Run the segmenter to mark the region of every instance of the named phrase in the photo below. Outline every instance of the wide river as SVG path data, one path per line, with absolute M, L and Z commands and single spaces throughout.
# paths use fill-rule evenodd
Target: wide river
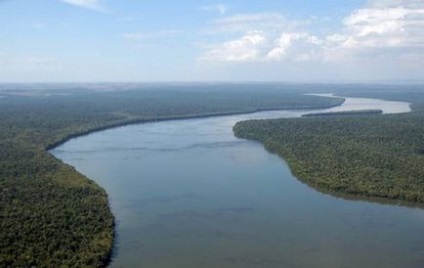
M 231 127 L 238 121 L 255 118 L 298 117 L 307 111 L 273 111 L 250 114 L 185 120 L 167 121 L 126 126 L 99 132 L 74 139 L 53 150 L 53 154 L 95 181 L 108 192 L 111 208 L 117 220 L 115 248 L 111 267 L 171 268 L 286 267 L 424 267 L 424 210 L 405 206 L 387 205 L 363 201 L 351 201 L 320 193 L 297 180 L 291 173 L 285 162 L 277 156 L 269 153 L 259 143 L 235 138 Z M 342 106 L 327 110 L 381 109 L 386 113 L 408 112 L 410 106 L 406 103 L 354 98 L 348 98 Z

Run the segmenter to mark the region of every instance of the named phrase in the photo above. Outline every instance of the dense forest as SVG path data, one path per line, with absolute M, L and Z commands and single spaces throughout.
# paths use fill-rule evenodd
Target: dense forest
M 338 105 L 344 100 L 303 95 L 289 86 L 273 85 L 132 85 L 71 85 L 9 85 L 0 85 L 0 235 L 0 267 L 101 267 L 108 263 L 111 251 L 114 233 L 114 219 L 108 207 L 107 195 L 99 186 L 49 154 L 48 149 L 72 137 L 114 126 L 142 122 L 235 113 L 243 113 L 271 109 L 315 109 Z
M 315 117 L 332 116 L 336 116 L 355 115 L 363 115 L 378 114 L 382 114 L 383 112 L 382 110 L 378 109 L 370 109 L 368 110 L 349 111 L 329 112 L 315 113 L 311 113 L 303 114 L 302 117 Z
M 424 203 L 424 93 L 415 90 L 405 92 L 393 91 L 346 92 L 341 94 L 357 96 L 377 97 L 395 100 L 411 101 L 413 109 L 412 113 L 392 115 L 352 115 L 289 119 L 265 120 L 254 120 L 237 123 L 234 127 L 234 131 L 237 137 L 261 141 L 267 149 L 278 154 L 286 160 L 295 176 L 313 187 L 326 192 L 341 193 L 354 196 L 373 197 Z

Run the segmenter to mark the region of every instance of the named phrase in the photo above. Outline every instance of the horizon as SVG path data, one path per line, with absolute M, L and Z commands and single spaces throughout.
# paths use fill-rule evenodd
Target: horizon
M 13 85 L 11 84 L 20 85 L 18 84 L 27 85 L 34 84 L 32 85 L 50 84 L 52 85 L 57 84 L 68 85 L 72 84 L 81 85 L 103 85 L 107 84 L 114 85 L 125 84 L 134 85 L 138 84 L 143 85 L 162 84 L 173 85 L 187 85 L 204 84 L 217 85 L 222 84 L 226 85 L 233 84 L 237 85 L 260 84 L 292 85 L 385 85 L 389 86 L 391 85 L 395 86 L 400 85 L 419 85 L 424 84 L 424 80 L 396 80 L 374 81 L 303 81 L 247 81 L 228 80 L 218 81 L 220 80 L 212 81 L 192 81 L 186 80 L 188 81 L 90 81 L 86 82 L 82 81 L 62 81 L 58 82 L 52 81 L 36 81 L 22 82 L 18 81 L 0 82 L 0 85 Z
M 21 81 L 0 82 L 0 86 L 11 85 L 88 85 L 86 86 L 93 85 L 167 85 L 171 86 L 176 85 L 188 85 L 186 86 L 195 85 L 256 85 L 266 84 L 273 85 L 292 85 L 296 86 L 305 85 L 332 85 L 337 86 L 352 85 L 367 86 L 365 85 L 376 86 L 407 86 L 411 85 L 419 86 L 424 85 L 424 80 L 397 80 L 375 81 L 302 81 L 229 81 L 208 81 L 203 81 L 90 81 L 86 82 L 82 81 L 62 81 L 58 82 L 52 81 L 39 81 L 19 82 Z

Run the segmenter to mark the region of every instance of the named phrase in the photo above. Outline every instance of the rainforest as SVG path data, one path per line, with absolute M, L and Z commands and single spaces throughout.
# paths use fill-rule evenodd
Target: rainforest
M 163 122 L 164 134 L 176 136 L 186 135 L 195 141 L 189 122 L 215 125 L 228 122 L 230 131 L 235 119 L 233 130 L 237 138 L 262 142 L 267 150 L 280 156 L 286 161 L 295 177 L 320 192 L 349 199 L 356 198 L 370 202 L 386 200 L 393 204 L 405 202 L 408 206 L 420 206 L 424 201 L 424 136 L 424 94 L 420 86 L 354 85 L 290 85 L 278 84 L 185 84 L 181 85 L 165 84 L 50 84 L 44 85 L 6 84 L 1 86 L 0 110 L 2 117 L 0 124 L 0 198 L 1 231 L 0 236 L 0 267 L 71 267 L 76 266 L 103 267 L 114 263 L 126 266 L 145 262 L 147 267 L 155 266 L 162 261 L 165 268 L 175 261 L 186 267 L 198 267 L 209 255 L 201 255 L 197 258 L 182 254 L 169 259 L 155 256 L 161 252 L 162 245 L 127 256 L 119 249 L 133 246 L 116 244 L 116 215 L 122 216 L 119 212 L 111 210 L 109 192 L 114 198 L 116 193 L 110 188 L 103 189 L 101 180 L 92 181 L 90 169 L 75 169 L 84 162 L 95 169 L 99 163 L 88 160 L 78 162 L 80 158 L 58 158 L 62 151 L 54 149 L 75 138 L 127 125 L 140 125 Z M 170 214 L 165 213 L 169 208 L 158 208 L 158 219 L 173 219 L 166 222 L 175 226 L 164 226 L 163 221 L 150 223 L 140 239 L 154 244 L 159 235 L 164 242 L 190 227 L 191 232 L 197 232 L 212 244 L 220 242 L 212 239 L 231 239 L 232 244 L 240 240 L 234 237 L 233 222 L 223 226 L 201 221 L 203 213 L 211 213 L 210 220 L 237 215 L 249 215 L 260 209 L 252 204 L 250 206 L 219 208 L 209 211 L 201 206 L 199 211 L 193 212 L 184 207 Z M 396 114 L 386 114 L 379 108 L 338 111 L 337 106 L 344 105 L 345 99 L 361 100 L 383 99 L 411 104 L 412 111 Z M 276 251 L 274 259 L 262 259 L 258 261 L 237 255 L 209 261 L 208 266 L 232 267 L 236 263 L 278 266 L 283 263 L 281 252 Z M 208 186 L 210 194 L 222 195 L 230 184 L 244 178 L 232 173 L 231 169 L 222 169 L 224 178 L 233 174 L 233 179 L 220 181 L 226 187 L 213 190 Z M 181 182 L 181 198 L 202 204 L 201 198 L 186 190 L 197 184 L 191 178 L 187 184 Z M 167 192 L 153 192 L 146 186 L 137 193 L 124 192 L 135 206 L 136 197 L 142 202 L 151 194 L 162 195 Z M 261 120 L 243 120 L 256 117 L 254 112 L 270 111 L 268 117 L 298 117 Z M 154 197 L 150 199 L 165 204 L 170 200 L 177 205 L 179 199 L 178 195 L 164 198 Z M 213 160 L 202 154 L 206 162 L 196 164 L 204 170 L 213 169 Z M 172 164 L 166 182 L 173 176 L 192 178 L 187 170 L 178 176 Z M 249 239 L 262 241 L 264 247 L 251 250 L 264 257 L 262 250 L 270 250 L 261 236 Z M 256 227 L 256 219 L 271 217 L 260 214 L 246 218 L 246 223 Z M 246 194 L 250 195 L 261 187 L 262 182 L 250 186 L 246 180 Z M 254 161 L 243 168 L 250 171 L 249 177 L 257 180 Z M 174 126 L 168 121 L 183 120 L 173 135 L 165 126 Z M 211 128 L 209 133 L 202 133 L 216 139 L 223 130 Z M 135 180 L 141 182 L 155 178 L 155 173 L 148 173 Z M 204 148 L 219 148 L 232 141 L 212 143 Z M 121 239 L 136 236 L 119 227 Z M 276 222 L 285 222 L 284 210 L 278 211 Z M 163 160 L 163 163 L 176 163 L 185 159 L 177 154 L 174 160 Z M 229 234 L 210 237 L 212 229 L 223 228 L 216 232 Z M 112 136 L 132 143 L 124 133 Z M 284 189 L 276 188 L 276 196 L 285 197 Z M 227 249 L 223 254 L 242 249 L 247 245 Z M 131 150 L 145 150 L 143 146 L 128 145 Z M 411 257 L 409 268 L 421 261 Z M 196 129 L 209 131 L 207 126 L 198 125 Z M 153 137 L 159 135 L 159 130 L 152 130 Z M 80 153 L 83 160 L 90 151 Z M 281 174 L 277 172 L 274 176 L 279 182 Z M 189 240 L 188 244 L 195 245 L 199 241 Z M 112 177 L 125 183 L 126 178 Z M 245 158 L 252 153 L 238 153 Z M 318 93 L 335 93 L 330 97 Z M 139 221 L 146 221 L 142 212 Z M 106 144 L 118 144 L 117 139 Z M 118 218 L 122 225 L 126 218 Z M 120 174 L 128 174 L 118 168 Z M 307 257 L 303 266 L 308 266 Z M 297 253 L 292 255 L 298 261 Z M 192 169 L 197 170 L 193 161 Z M 138 260 L 137 255 L 145 257 Z M 139 196 L 145 190 L 145 196 Z
M 129 124 L 165 120 L 212 116 L 235 113 L 242 113 L 273 109 L 315 109 L 339 105 L 343 99 L 330 99 L 322 97 L 307 96 L 289 88 L 283 91 L 279 85 L 262 85 L 258 91 L 258 85 L 227 85 L 211 86 L 207 85 L 175 86 L 151 85 L 133 85 L 123 91 L 123 85 L 2 85 L 0 103 L 1 120 L 0 125 L 0 199 L 1 230 L 0 235 L 0 266 L 27 267 L 89 266 L 102 267 L 109 261 L 114 233 L 114 218 L 110 211 L 106 192 L 95 183 L 78 172 L 72 167 L 53 157 L 47 150 L 56 146 L 73 137 L 108 128 Z

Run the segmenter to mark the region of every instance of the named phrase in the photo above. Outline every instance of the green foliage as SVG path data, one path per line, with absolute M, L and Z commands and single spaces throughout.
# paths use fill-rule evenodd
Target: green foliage
M 8 142 L 1 142 L 0 147 L 0 205 L 1 225 L 0 240 L 0 266 L 36 267 L 83 266 L 100 266 L 107 261 L 112 244 L 113 232 L 113 218 L 109 211 L 107 197 L 104 191 L 95 184 L 79 174 L 72 168 L 63 164 L 41 149 L 27 144 Z
M 13 86 L 12 90 L 0 91 L 0 116 L 0 267 L 100 267 L 106 265 L 112 246 L 114 220 L 108 206 L 107 195 L 100 187 L 77 172 L 72 168 L 51 156 L 46 150 L 72 137 L 93 131 L 125 124 L 157 120 L 194 117 L 230 113 L 239 113 L 270 109 L 321 108 L 340 104 L 342 100 L 310 96 L 304 96 L 292 91 L 283 93 L 277 86 L 230 86 L 199 86 L 193 87 L 161 87 L 154 86 L 140 90 L 124 91 L 96 92 L 89 90 L 58 90 L 54 88 L 46 91 L 32 88 L 27 90 Z
M 382 110 L 378 109 L 370 109 L 372 110 L 367 110 L 349 111 L 329 112 L 313 113 L 303 114 L 302 117 L 313 117 L 332 116 L 339 116 L 358 115 L 365 115 L 378 114 L 382 114 L 383 112 Z
M 277 153 L 287 160 L 293 172 L 299 179 L 320 190 L 363 196 L 376 197 L 424 203 L 424 108 L 424 94 L 414 94 L 414 98 L 410 99 L 402 95 L 403 100 L 413 101 L 414 112 L 408 114 L 390 115 L 370 115 L 334 117 L 267 120 L 255 120 L 236 123 L 233 130 L 237 136 L 243 138 L 257 140 L 265 144 L 267 149 Z M 395 99 L 401 99 L 400 95 Z

